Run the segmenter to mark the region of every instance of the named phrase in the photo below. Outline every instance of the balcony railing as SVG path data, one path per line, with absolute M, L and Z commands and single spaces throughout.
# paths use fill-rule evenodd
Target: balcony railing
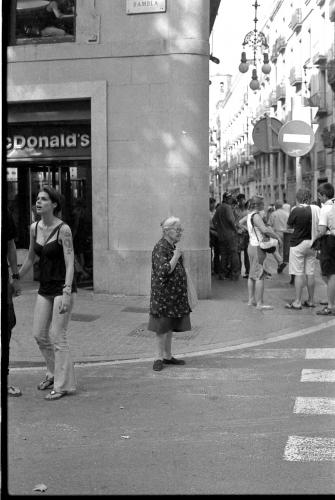
M 315 54 L 312 59 L 313 65 L 315 65 L 322 66 L 326 64 L 327 60 L 327 56 L 322 52 L 319 52 Z
M 300 31 L 300 30 L 302 26 L 302 13 L 300 8 L 296 8 L 294 12 L 291 19 L 290 26 L 294 32 Z
M 331 87 L 334 92 L 335 92 L 335 59 L 331 59 L 333 60 L 328 61 L 327 66 L 327 79 L 328 83 Z
M 279 53 L 283 53 L 284 52 L 286 48 L 287 42 L 285 38 L 286 37 L 281 36 L 276 40 L 277 46 L 277 48 Z
M 276 62 L 279 53 L 283 53 L 285 51 L 287 43 L 285 37 L 281 36 L 277 38 L 272 48 L 271 60 L 272 62 Z
M 302 72 L 301 68 L 297 67 L 292 67 L 290 71 L 289 80 L 291 85 L 294 86 L 300 85 L 302 82 Z
M 282 101 L 286 99 L 286 89 L 284 84 L 279 84 L 281 85 L 277 85 L 276 90 L 277 101 L 278 100 L 282 100 Z
M 310 97 L 310 105 L 314 107 L 318 107 L 317 116 L 322 116 L 328 114 L 327 107 L 326 93 L 325 91 L 321 91 L 317 93 L 316 93 Z

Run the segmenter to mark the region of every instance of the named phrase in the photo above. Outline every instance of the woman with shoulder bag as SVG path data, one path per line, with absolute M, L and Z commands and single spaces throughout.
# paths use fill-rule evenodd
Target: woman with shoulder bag
M 265 225 L 259 212 L 264 209 L 264 200 L 262 196 L 254 196 L 250 201 L 249 212 L 247 216 L 246 221 L 249 237 L 248 254 L 250 263 L 250 267 L 248 281 L 248 294 L 249 296 L 248 305 L 253 306 L 260 310 L 274 309 L 269 305 L 265 305 L 263 301 L 264 289 L 264 282 L 266 275 L 263 264 L 267 254 L 260 246 L 260 242 L 266 237 L 266 238 L 270 237 L 278 240 L 278 237 L 271 228 Z

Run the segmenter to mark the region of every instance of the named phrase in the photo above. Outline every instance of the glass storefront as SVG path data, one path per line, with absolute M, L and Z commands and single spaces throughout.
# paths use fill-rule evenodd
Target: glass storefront
M 42 123 L 30 124 L 9 124 L 7 138 L 7 204 L 16 225 L 17 230 L 16 249 L 29 249 L 29 228 L 31 223 L 37 220 L 35 205 L 38 192 L 46 185 L 52 186 L 62 194 L 63 202 L 61 217 L 71 228 L 73 235 L 75 254 L 75 266 L 79 285 L 90 286 L 93 281 L 92 208 L 92 192 L 90 146 L 90 128 L 89 124 L 54 123 L 50 124 Z

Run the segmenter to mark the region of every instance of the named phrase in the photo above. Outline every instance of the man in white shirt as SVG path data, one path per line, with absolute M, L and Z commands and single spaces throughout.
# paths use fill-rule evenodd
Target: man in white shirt
M 320 238 L 320 265 L 323 279 L 327 286 L 328 305 L 321 310 L 317 311 L 317 315 L 335 315 L 335 209 L 334 186 L 329 183 L 323 183 L 318 188 L 318 196 L 322 204 L 320 212 L 317 237 Z
M 291 208 L 290 204 L 287 203 L 286 198 L 284 198 L 283 207 L 284 210 L 289 214 L 290 214 Z
M 281 241 L 279 239 L 279 252 L 282 257 L 283 253 L 283 244 L 284 232 L 287 228 L 287 221 L 290 213 L 283 209 L 283 204 L 280 200 L 276 200 L 274 206 L 275 204 L 275 209 L 270 215 L 269 220 L 269 224 L 275 232 L 280 237 Z

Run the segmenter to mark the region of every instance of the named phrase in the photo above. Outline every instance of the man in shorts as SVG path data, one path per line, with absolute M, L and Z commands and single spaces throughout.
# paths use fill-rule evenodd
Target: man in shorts
M 318 188 L 318 196 L 322 204 L 319 220 L 318 231 L 318 238 L 320 238 L 320 264 L 322 277 L 327 286 L 327 290 L 328 304 L 322 309 L 315 314 L 322 315 L 335 315 L 335 209 L 334 186 L 329 183 L 323 183 Z
M 285 305 L 285 308 L 293 310 L 300 310 L 304 307 L 315 307 L 314 301 L 315 283 L 315 274 L 316 251 L 310 248 L 317 234 L 317 227 L 320 209 L 317 205 L 311 205 L 311 193 L 309 189 L 299 189 L 296 194 L 296 205 L 291 211 L 286 225 L 294 229 L 290 241 L 289 268 L 289 274 L 295 276 L 294 282 L 295 288 L 295 300 Z M 308 299 L 302 302 L 302 296 L 305 282 L 307 282 Z

